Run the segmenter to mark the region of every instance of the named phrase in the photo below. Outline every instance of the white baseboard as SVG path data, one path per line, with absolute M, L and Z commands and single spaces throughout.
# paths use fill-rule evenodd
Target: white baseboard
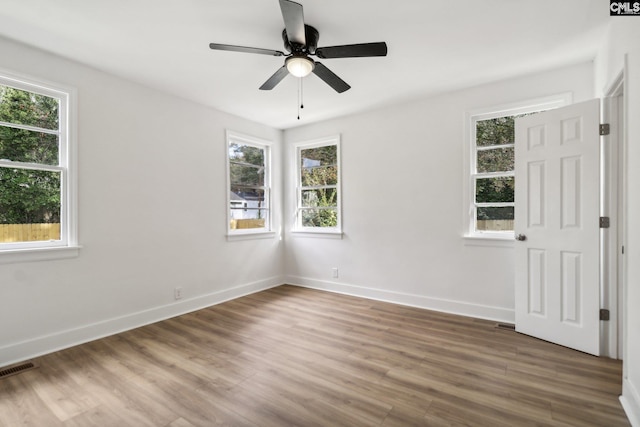
M 630 422 L 633 427 L 640 427 L 640 394 L 633 384 L 626 379 L 623 379 L 623 392 L 620 397 L 620 401 Z
M 7 366 L 53 352 L 153 323 L 194 311 L 218 304 L 233 299 L 281 285 L 283 281 L 281 276 L 271 278 L 238 286 L 189 299 L 180 300 L 173 303 L 134 313 L 124 316 L 86 325 L 71 329 L 0 347 L 0 367 Z
M 458 301 L 434 298 L 425 296 L 402 293 L 347 284 L 319 280 L 295 276 L 286 276 L 286 283 L 298 286 L 339 293 L 387 302 L 465 316 L 501 322 L 515 323 L 515 311 L 511 309 L 481 305 Z

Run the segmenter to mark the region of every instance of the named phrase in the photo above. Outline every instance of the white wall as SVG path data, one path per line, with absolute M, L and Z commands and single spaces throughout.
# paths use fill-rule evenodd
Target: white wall
M 286 224 L 286 269 L 290 283 L 314 287 L 462 314 L 512 322 L 514 318 L 514 265 L 513 242 L 497 247 L 472 245 L 462 237 L 466 226 L 463 217 L 468 208 L 462 196 L 463 182 L 465 112 L 479 108 L 505 104 L 571 91 L 575 102 L 593 98 L 593 67 L 590 62 L 563 69 L 482 86 L 371 112 L 287 130 L 285 136 L 285 145 L 335 134 L 342 135 L 343 239 L 324 239 L 291 234 L 291 224 Z M 295 210 L 294 188 L 286 185 L 285 210 L 289 213 Z M 287 148 L 287 179 L 294 179 L 292 150 Z M 331 267 L 339 267 L 339 279 L 331 279 Z M 405 209 L 398 208 L 399 203 L 407 204 Z M 398 214 L 408 210 L 412 215 Z
M 628 181 L 627 208 L 627 240 L 624 244 L 626 256 L 626 288 L 624 298 L 625 320 L 623 394 L 621 400 L 633 426 L 640 426 L 640 309 L 640 229 L 640 195 L 635 186 L 640 180 L 640 95 L 640 28 L 638 18 L 611 17 L 609 33 L 596 60 L 595 74 L 596 94 L 604 97 L 606 89 L 624 67 L 626 57 L 627 65 L 624 84 L 626 136 L 626 154 Z
M 278 238 L 227 242 L 226 237 L 226 152 L 225 129 L 274 141 L 274 187 L 281 188 L 281 146 L 282 132 L 151 90 L 95 70 L 0 38 L 0 68 L 6 70 L 76 88 L 78 96 L 79 219 L 80 256 L 74 259 L 40 262 L 0 264 L 0 367 L 63 347 L 282 283 L 282 244 Z M 183 288 L 183 299 L 176 302 L 172 294 L 177 285 Z M 281 224 L 281 209 L 277 209 L 274 224 Z M 276 191 L 275 206 L 281 205 L 280 192 Z

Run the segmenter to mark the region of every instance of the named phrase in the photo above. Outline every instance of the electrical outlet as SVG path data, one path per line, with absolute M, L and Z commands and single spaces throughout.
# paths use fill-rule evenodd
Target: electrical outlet
M 182 298 L 182 288 L 180 287 L 176 287 L 174 290 L 174 298 L 177 300 Z
M 333 268 L 332 269 L 332 276 L 333 278 L 337 278 L 339 277 L 338 273 L 338 269 L 339 268 L 335 267 Z

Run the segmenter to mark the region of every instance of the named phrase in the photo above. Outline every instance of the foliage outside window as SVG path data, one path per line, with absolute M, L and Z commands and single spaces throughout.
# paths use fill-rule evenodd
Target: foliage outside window
M 341 226 L 340 209 L 339 164 L 339 142 L 338 137 L 313 143 L 296 145 L 298 179 L 296 228 L 300 230 L 319 231 L 340 231 Z
M 67 246 L 70 242 L 70 187 L 67 122 L 69 94 L 0 76 L 0 250 L 21 249 L 60 246 Z
M 228 154 L 229 188 L 228 200 L 229 216 L 228 230 L 232 234 L 236 234 L 265 231 L 270 231 L 270 178 L 269 147 L 268 142 L 235 134 L 228 133 Z

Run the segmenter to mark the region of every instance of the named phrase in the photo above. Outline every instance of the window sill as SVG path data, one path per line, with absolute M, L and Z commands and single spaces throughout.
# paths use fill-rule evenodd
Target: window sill
M 512 247 L 514 247 L 515 239 L 513 233 L 506 233 L 502 234 L 496 233 L 488 233 L 484 234 L 472 234 L 464 235 L 463 237 L 466 246 Z
M 227 241 L 240 241 L 245 240 L 266 239 L 272 239 L 278 234 L 274 231 L 246 231 L 248 232 L 230 233 L 227 234 Z
M 41 261 L 55 260 L 75 258 L 78 257 L 81 246 L 66 246 L 62 247 L 32 248 L 4 250 L 0 250 L 0 264 Z
M 291 233 L 293 236 L 300 237 L 325 238 L 330 239 L 337 239 L 341 240 L 343 236 L 343 232 L 336 230 L 292 230 Z

